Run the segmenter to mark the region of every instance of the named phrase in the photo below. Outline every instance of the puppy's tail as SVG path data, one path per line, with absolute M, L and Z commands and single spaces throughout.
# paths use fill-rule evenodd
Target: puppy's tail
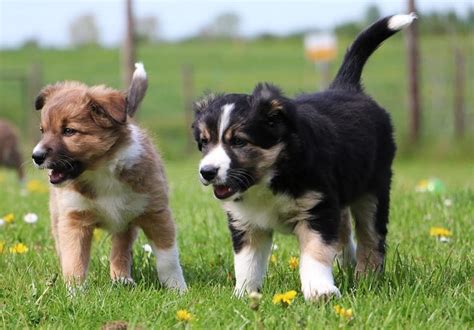
M 133 117 L 145 95 L 148 86 L 148 82 L 147 75 L 143 63 L 135 63 L 135 70 L 133 74 L 132 81 L 129 88 L 126 99 L 127 99 L 127 109 L 126 107 L 127 114 L 131 117 Z
M 341 89 L 359 91 L 362 89 L 360 81 L 363 68 L 366 62 L 373 52 L 379 47 L 382 42 L 413 22 L 418 17 L 414 12 L 406 15 L 402 14 L 385 17 L 377 21 L 360 33 L 356 39 L 346 52 L 343 62 L 335 78 L 328 89 Z

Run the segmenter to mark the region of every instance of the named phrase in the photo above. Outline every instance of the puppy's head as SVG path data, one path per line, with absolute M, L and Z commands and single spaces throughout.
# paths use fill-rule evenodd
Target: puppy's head
M 145 95 L 147 87 L 147 76 L 142 63 L 137 63 L 129 89 L 124 93 L 101 85 L 90 87 L 78 82 L 65 82 L 47 86 L 40 92 L 35 101 L 35 110 L 41 110 L 41 126 L 42 138 L 33 151 L 32 159 L 37 167 L 50 169 L 49 176 L 51 184 L 59 184 L 77 177 L 86 170 L 91 170 L 113 155 L 113 151 L 126 141 L 128 134 L 126 126 L 127 120 L 134 115 Z
M 283 96 L 277 87 L 267 84 L 258 84 L 252 95 L 238 94 L 209 95 L 195 104 L 195 120 L 193 124 L 194 136 L 200 151 L 204 154 L 199 166 L 200 181 L 205 185 L 213 184 L 214 194 L 219 200 L 236 199 L 250 187 L 266 179 L 270 179 L 274 165 L 284 153 L 286 141 L 294 126 L 294 106 L 291 100 Z

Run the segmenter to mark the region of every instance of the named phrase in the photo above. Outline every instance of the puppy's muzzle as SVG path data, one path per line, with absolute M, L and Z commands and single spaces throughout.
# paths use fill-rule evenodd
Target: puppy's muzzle
M 218 173 L 219 168 L 211 165 L 206 165 L 201 168 L 200 169 L 200 173 L 203 179 L 209 182 L 213 181 L 216 177 Z
M 32 157 L 32 158 L 35 164 L 39 166 L 43 164 L 45 161 L 48 154 L 48 151 L 46 150 L 40 150 L 33 152 Z

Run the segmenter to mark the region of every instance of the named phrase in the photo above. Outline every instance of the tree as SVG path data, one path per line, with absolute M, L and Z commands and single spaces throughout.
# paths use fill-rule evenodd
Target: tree
M 86 14 L 76 18 L 71 24 L 69 28 L 69 33 L 71 44 L 74 46 L 78 46 L 97 45 L 99 42 L 99 31 L 96 22 L 95 17 L 91 14 Z
M 202 28 L 200 32 L 200 36 L 206 37 L 217 38 L 235 38 L 239 35 L 240 20 L 239 16 L 234 13 L 225 13 L 216 17 L 212 23 Z

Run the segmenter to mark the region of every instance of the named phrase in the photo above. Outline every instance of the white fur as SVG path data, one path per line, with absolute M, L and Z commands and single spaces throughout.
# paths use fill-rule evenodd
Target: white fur
M 119 152 L 116 157 L 100 168 L 93 171 L 86 171 L 81 175 L 81 179 L 92 185 L 96 194 L 96 198 L 92 199 L 87 198 L 75 191 L 66 189 L 62 189 L 62 198 L 58 198 L 59 210 L 73 211 L 92 210 L 97 213 L 100 224 L 111 231 L 117 232 L 125 228 L 129 222 L 144 211 L 148 203 L 148 196 L 134 192 L 127 184 L 119 180 L 116 176 L 117 170 L 131 167 L 138 161 L 143 151 L 143 147 L 140 142 L 140 131 L 136 126 L 130 125 L 130 128 L 132 140 L 130 144 Z
M 262 237 L 258 244 L 259 244 L 258 248 L 251 246 L 245 246 L 238 254 L 234 254 L 234 265 L 236 280 L 236 286 L 234 292 L 235 296 L 242 296 L 246 293 L 257 291 L 261 286 L 267 269 L 268 261 L 271 250 L 272 240 L 270 235 Z
M 133 78 L 132 79 L 140 78 L 141 79 L 145 79 L 147 78 L 147 74 L 145 70 L 144 66 L 142 62 L 139 62 L 135 63 L 135 70 L 133 74 Z
M 250 227 L 256 227 L 265 230 L 276 230 L 285 233 L 291 233 L 293 223 L 303 220 L 306 216 L 306 212 L 317 204 L 322 198 L 322 194 L 315 192 L 308 192 L 301 197 L 296 199 L 284 194 L 274 194 L 265 184 L 260 184 L 250 188 L 244 195 L 242 201 L 229 201 L 223 203 L 224 209 L 231 214 L 236 223 L 237 228 L 246 229 Z
M 325 295 L 329 296 L 334 295 L 340 298 L 340 293 L 338 289 L 334 284 L 331 265 L 326 265 L 320 262 L 308 255 L 303 254 L 300 259 L 300 276 L 303 294 L 306 300 L 313 300 Z
M 222 141 L 225 130 L 227 129 L 230 121 L 230 115 L 231 111 L 235 108 L 235 104 L 227 104 L 223 106 L 222 107 L 222 114 L 220 118 L 219 131 L 219 137 L 220 141 Z
M 206 166 L 212 166 L 218 169 L 218 173 L 216 179 L 217 182 L 225 182 L 228 169 L 230 168 L 231 159 L 229 157 L 226 153 L 221 143 L 220 143 L 201 160 L 199 168 Z M 208 184 L 207 180 L 206 180 L 200 175 L 201 180 L 204 184 Z
M 156 258 L 156 264 L 158 275 L 159 281 L 165 286 L 172 289 L 176 289 L 181 292 L 182 292 L 188 289 L 184 280 L 183 273 L 179 261 L 179 254 L 176 245 L 174 245 L 169 249 L 160 249 L 155 246 L 152 242 L 150 242 L 151 246 Z
M 395 15 L 390 18 L 388 22 L 388 28 L 395 31 L 396 30 L 400 30 L 405 27 L 411 24 L 414 20 L 418 18 L 416 14 L 415 13 L 411 13 L 409 14 L 403 14 Z

